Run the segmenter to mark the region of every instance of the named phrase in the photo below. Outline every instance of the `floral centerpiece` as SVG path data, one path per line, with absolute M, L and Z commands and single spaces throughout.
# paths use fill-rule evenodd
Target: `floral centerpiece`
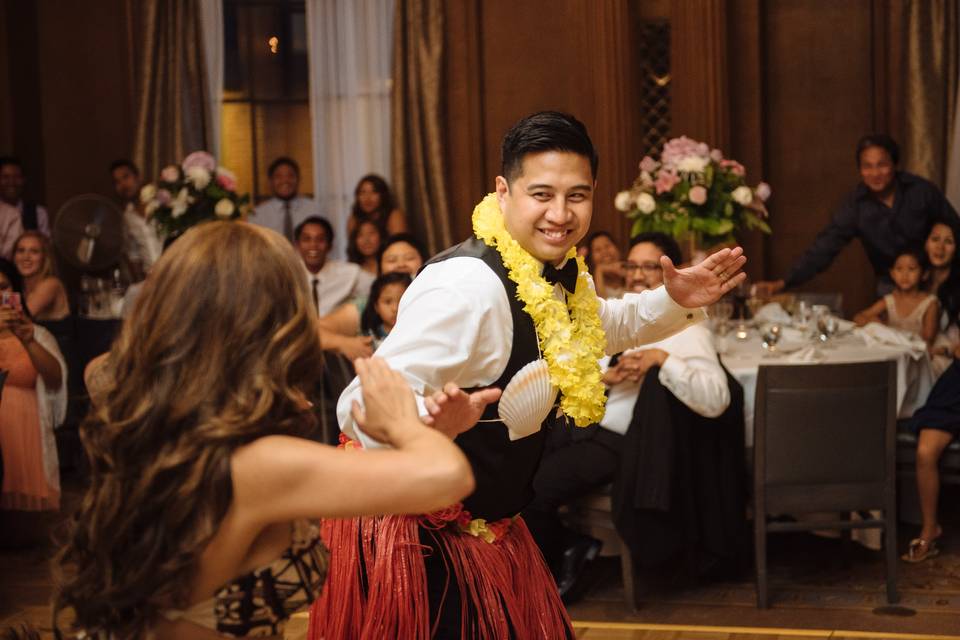
M 768 216 L 764 203 L 771 194 L 770 186 L 762 182 L 752 188 L 746 184 L 744 167 L 736 160 L 725 158 L 719 149 L 711 149 L 704 143 L 683 136 L 666 141 L 658 160 L 646 155 L 639 164 L 640 173 L 630 189 L 617 193 L 614 206 L 633 220 L 631 235 L 647 231 L 660 231 L 681 239 L 692 235 L 701 237 L 708 246 L 734 240 L 733 232 L 740 229 L 758 229 L 766 233 L 772 232 L 766 220 Z
M 188 155 L 179 166 L 171 164 L 162 170 L 157 184 L 147 184 L 141 189 L 140 198 L 147 218 L 153 222 L 164 236 L 176 235 L 202 221 L 213 219 L 225 220 L 238 218 L 249 214 L 249 194 L 238 195 L 236 191 L 236 176 L 226 168 L 217 166 L 215 158 L 209 152 L 197 151 Z

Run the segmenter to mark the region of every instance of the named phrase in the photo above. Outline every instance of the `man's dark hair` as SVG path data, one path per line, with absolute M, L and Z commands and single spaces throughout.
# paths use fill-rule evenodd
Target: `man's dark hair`
M 140 173 L 139 168 L 129 159 L 122 158 L 114 161 L 110 164 L 109 170 L 111 174 L 117 169 L 126 167 L 135 175 L 139 177 Z
M 899 158 L 899 146 L 893 138 L 885 134 L 880 133 L 866 134 L 858 141 L 856 149 L 856 160 L 858 168 L 860 164 L 862 152 L 871 147 L 878 147 L 884 149 L 890 157 L 893 164 L 898 166 Z
M 281 156 L 272 161 L 268 168 L 268 177 L 272 177 L 275 171 L 281 166 L 286 165 L 292 168 L 298 180 L 300 176 L 300 169 L 298 163 L 290 157 L 285 156 Z
M 23 172 L 23 165 L 20 159 L 14 156 L 0 156 L 0 169 L 7 165 L 13 165 L 19 167 Z
M 682 253 L 678 243 L 673 237 L 662 232 L 651 231 L 641 233 L 633 237 L 630 244 L 631 249 L 635 246 L 641 243 L 650 243 L 656 245 L 676 266 L 683 262 Z
M 327 238 L 328 244 L 332 245 L 334 237 L 334 231 L 332 225 L 326 218 L 319 216 L 310 216 L 296 226 L 294 232 L 294 240 L 299 241 L 302 232 L 307 225 L 313 224 L 322 226 L 324 228 Z
M 525 117 L 514 125 L 504 136 L 501 147 L 501 174 L 510 184 L 521 174 L 523 158 L 528 154 L 552 151 L 571 152 L 586 158 L 590 161 L 592 177 L 596 179 L 599 159 L 585 126 L 572 115 L 553 111 L 544 111 Z

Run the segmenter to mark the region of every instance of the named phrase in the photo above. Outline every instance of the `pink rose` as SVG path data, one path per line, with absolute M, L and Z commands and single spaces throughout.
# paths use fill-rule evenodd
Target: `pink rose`
M 725 159 L 720 162 L 721 167 L 729 170 L 733 174 L 741 177 L 745 175 L 745 168 L 738 162 L 734 160 L 729 159 Z
M 721 150 L 715 148 L 710 151 L 710 158 L 714 161 L 720 163 L 723 159 L 723 154 Z
M 698 205 L 702 205 L 706 203 L 708 193 L 705 187 L 701 185 L 695 185 L 690 190 L 688 194 L 689 201 L 693 204 Z
M 156 194 L 156 199 L 161 205 L 165 206 L 169 205 L 172 201 L 172 195 L 169 190 L 165 189 L 159 189 Z
M 185 172 L 194 167 L 200 167 L 212 173 L 216 167 L 216 162 L 213 156 L 209 153 L 205 151 L 195 151 L 187 156 L 182 163 L 182 167 Z
M 657 169 L 658 163 L 654 159 L 649 156 L 644 156 L 639 165 L 640 170 L 651 174 Z
M 760 182 L 756 187 L 755 192 L 757 196 L 761 201 L 766 202 L 771 195 L 772 191 L 770 185 L 764 182 Z
M 228 191 L 234 191 L 236 188 L 236 176 L 229 170 L 221 167 L 216 170 L 216 182 L 219 186 Z
M 668 192 L 680 182 L 680 178 L 674 173 L 667 171 L 661 171 L 658 176 L 655 185 L 656 193 L 659 194 Z
M 161 171 L 160 177 L 162 181 L 170 183 L 176 182 L 180 177 L 180 171 L 178 167 L 174 165 L 169 165 Z

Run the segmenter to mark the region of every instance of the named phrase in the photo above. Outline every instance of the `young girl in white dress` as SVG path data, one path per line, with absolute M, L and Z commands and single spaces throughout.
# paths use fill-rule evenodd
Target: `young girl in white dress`
M 925 270 L 925 261 L 921 254 L 912 250 L 904 250 L 898 254 L 890 271 L 890 275 L 895 285 L 894 290 L 854 317 L 855 324 L 862 326 L 870 322 L 882 322 L 891 327 L 916 334 L 922 338 L 928 345 L 932 344 L 938 329 L 938 304 L 936 296 L 921 290 L 920 286 Z

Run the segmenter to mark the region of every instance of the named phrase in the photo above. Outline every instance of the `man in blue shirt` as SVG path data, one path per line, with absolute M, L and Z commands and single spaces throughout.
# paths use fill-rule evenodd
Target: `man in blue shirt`
M 758 283 L 762 295 L 775 293 L 802 284 L 828 268 L 842 248 L 855 237 L 859 237 L 876 274 L 878 296 L 887 293 L 893 288 L 888 273 L 896 255 L 904 248 L 922 246 L 933 223 L 944 222 L 956 228 L 960 223 L 956 212 L 936 186 L 923 178 L 897 169 L 899 150 L 895 140 L 883 134 L 872 134 L 862 137 L 857 146 L 857 158 L 861 182 L 843 201 L 829 225 L 819 233 L 813 243 L 795 263 L 785 279 Z

